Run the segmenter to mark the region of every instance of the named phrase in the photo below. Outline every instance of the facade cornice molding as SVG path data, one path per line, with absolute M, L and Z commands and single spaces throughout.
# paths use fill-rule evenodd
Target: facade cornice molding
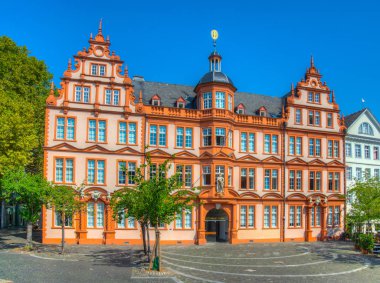
M 347 134 L 346 137 L 346 142 L 351 142 L 349 141 L 357 142 L 368 143 L 372 143 L 379 144 L 380 146 L 380 137 L 378 138 L 374 138 L 367 136 L 362 136 L 351 134 Z

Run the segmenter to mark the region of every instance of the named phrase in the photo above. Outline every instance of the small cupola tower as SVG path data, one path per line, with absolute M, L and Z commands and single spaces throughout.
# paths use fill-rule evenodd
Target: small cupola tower
M 211 55 L 207 58 L 209 59 L 209 64 L 210 68 L 209 71 L 212 72 L 221 72 L 221 64 L 222 58 L 220 54 L 215 50 L 210 54 Z

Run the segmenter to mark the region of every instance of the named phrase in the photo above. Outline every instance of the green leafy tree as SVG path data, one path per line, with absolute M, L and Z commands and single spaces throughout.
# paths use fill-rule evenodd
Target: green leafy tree
M 14 117 L 9 117 L 8 112 L 5 117 L 0 119 L 3 124 L 6 118 L 9 123 L 13 123 L 19 128 L 19 113 L 24 114 L 24 123 L 30 127 L 29 134 L 33 129 L 34 133 L 31 136 L 33 143 L 29 140 L 24 141 L 22 138 L 27 136 L 26 134 L 19 137 L 16 132 L 14 135 L 8 134 L 6 139 L 0 140 L 1 153 L 1 158 L 7 158 L 12 161 L 12 156 L 17 155 L 14 164 L 11 165 L 11 171 L 20 158 L 29 162 L 20 163 L 20 166 L 28 165 L 28 171 L 38 173 L 42 171 L 43 157 L 45 100 L 49 92 L 50 82 L 52 78 L 45 63 L 30 55 L 30 51 L 25 46 L 19 46 L 9 38 L 5 36 L 0 36 L 0 89 L 2 104 L 11 103 L 9 99 L 13 99 L 10 106 L 16 110 Z M 20 151 L 14 150 L 25 145 L 27 145 L 26 149 Z M 0 117 L 3 115 L 3 109 L 0 109 Z M 4 168 L 7 163 L 0 162 Z M 4 128 L 0 123 L 0 129 Z M 27 152 L 27 156 L 22 156 Z
M 50 191 L 49 196 L 49 205 L 53 207 L 55 212 L 59 216 L 61 227 L 61 254 L 65 253 L 64 252 L 65 246 L 65 226 L 72 226 L 73 216 L 75 213 L 80 212 L 83 207 L 83 202 L 80 201 L 80 197 L 78 192 L 76 189 L 69 186 L 61 185 L 53 185 Z
M 155 243 L 153 251 L 155 256 L 150 259 L 150 268 L 152 268 L 154 258 L 155 268 L 160 269 L 160 231 L 158 228 L 160 224 L 170 224 L 176 219 L 176 215 L 186 209 L 191 209 L 195 204 L 195 194 L 190 193 L 194 188 L 187 190 L 182 189 L 182 184 L 176 173 L 169 177 L 168 173 L 171 167 L 169 159 L 160 164 L 156 175 L 149 179 L 145 179 L 145 172 L 154 166 L 151 161 L 151 159 L 148 154 L 145 163 L 140 166 L 136 172 L 135 179 L 136 187 L 126 188 L 114 193 L 111 202 L 115 213 L 118 217 L 120 212 L 125 210 L 127 217 L 131 216 L 140 221 L 155 228 Z
M 352 199 L 351 208 L 348 214 L 347 219 L 349 224 L 353 224 L 357 227 L 364 224 L 370 225 L 371 221 L 380 220 L 380 182 L 379 178 L 366 178 L 364 181 L 357 180 L 354 187 L 349 190 L 349 194 L 352 194 Z
M 41 208 L 44 205 L 48 203 L 51 188 L 50 184 L 39 174 L 33 174 L 20 170 L 14 172 L 10 171 L 3 177 L 1 183 L 3 196 L 7 202 L 13 205 L 20 205 L 21 209 L 21 214 L 27 223 L 27 247 L 32 248 L 32 232 L 33 226 L 38 220 L 40 216 Z
M 33 155 L 33 151 L 38 145 L 38 138 L 34 126 L 35 118 L 33 112 L 30 112 L 31 104 L 27 102 L 21 103 L 15 99 L 6 95 L 4 91 L 0 89 L 0 177 L 4 175 L 8 170 L 14 171 L 23 168 L 31 162 Z

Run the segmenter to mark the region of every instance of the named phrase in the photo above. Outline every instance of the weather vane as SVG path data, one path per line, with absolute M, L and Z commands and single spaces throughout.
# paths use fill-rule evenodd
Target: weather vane
M 211 37 L 213 40 L 213 45 L 216 51 L 216 41 L 218 38 L 218 31 L 214 29 L 211 31 Z

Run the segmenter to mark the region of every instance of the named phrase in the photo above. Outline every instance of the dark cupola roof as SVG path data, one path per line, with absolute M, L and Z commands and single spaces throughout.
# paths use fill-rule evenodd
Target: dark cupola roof
M 206 73 L 200 80 L 197 85 L 209 83 L 220 83 L 229 84 L 233 86 L 233 82 L 232 81 L 226 74 L 221 71 L 222 70 L 221 65 L 222 57 L 215 49 L 210 55 L 208 58 L 209 60 L 209 72 Z

